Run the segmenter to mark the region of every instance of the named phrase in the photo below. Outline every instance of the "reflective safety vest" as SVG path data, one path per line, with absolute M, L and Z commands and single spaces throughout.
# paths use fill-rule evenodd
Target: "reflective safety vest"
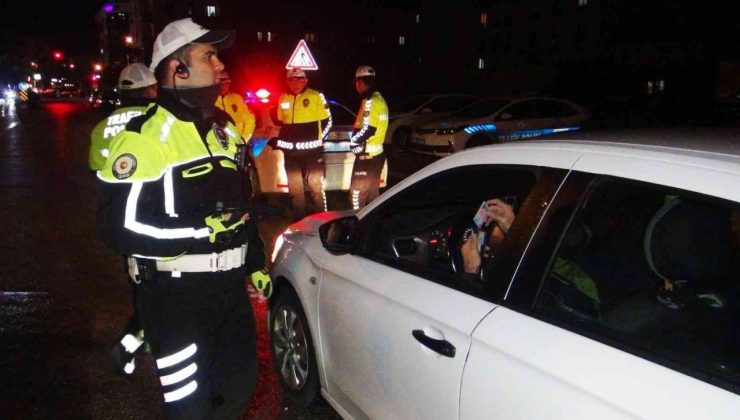
M 228 113 L 234 121 L 237 131 L 244 140 L 245 141 L 249 141 L 254 131 L 256 125 L 254 116 L 245 104 L 241 96 L 236 93 L 231 92 L 225 96 L 219 96 L 216 101 L 215 105 L 220 109 Z
M 328 135 L 332 125 L 331 115 L 328 104 L 323 94 L 313 89 L 307 89 L 297 95 L 284 93 L 279 97 L 277 117 L 282 124 L 279 138 L 283 141 L 277 146 L 284 150 L 305 150 L 322 147 L 323 141 Z
M 365 152 L 371 157 L 379 155 L 383 152 L 383 144 L 387 129 L 388 123 L 388 108 L 386 103 L 380 93 L 376 91 L 362 100 L 353 128 L 352 135 L 350 139 L 351 145 L 365 144 Z
M 219 111 L 214 121 L 199 121 L 173 100 L 161 94 L 156 104 L 150 104 L 144 115 L 134 120 L 114 138 L 110 146 L 110 155 L 97 175 L 101 183 L 102 196 L 98 231 L 103 242 L 116 252 L 137 257 L 167 259 L 186 254 L 207 254 L 221 251 L 209 239 L 209 229 L 204 218 L 219 212 L 227 212 L 231 209 L 244 209 L 245 203 L 241 188 L 241 174 L 235 162 L 237 146 L 243 142 L 226 114 Z M 255 270 L 263 266 L 264 253 L 252 253 L 251 243 L 246 265 Z M 262 259 L 250 264 L 250 258 Z
M 147 106 L 133 106 L 131 107 L 123 107 L 116 110 L 107 117 L 99 122 L 92 131 L 90 136 L 91 140 L 90 144 L 88 161 L 90 169 L 96 171 L 102 169 L 105 162 L 109 155 L 109 145 L 111 141 L 118 133 L 124 129 L 126 124 L 134 117 L 141 115 Z

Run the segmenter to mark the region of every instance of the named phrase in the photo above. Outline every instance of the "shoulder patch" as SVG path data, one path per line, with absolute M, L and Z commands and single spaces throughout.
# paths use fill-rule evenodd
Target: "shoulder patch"
M 137 161 L 134 155 L 129 153 L 125 153 L 117 158 L 114 162 L 112 168 L 112 172 L 114 177 L 118 179 L 124 179 L 128 178 L 133 175 L 136 170 L 137 166 Z

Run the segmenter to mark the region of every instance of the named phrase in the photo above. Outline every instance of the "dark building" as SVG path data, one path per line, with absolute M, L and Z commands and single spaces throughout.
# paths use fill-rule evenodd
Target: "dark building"
M 355 67 L 366 63 L 376 68 L 384 95 L 392 102 L 418 92 L 460 92 L 487 95 L 535 93 L 567 97 L 594 107 L 606 102 L 643 101 L 649 106 L 669 97 L 674 103 L 713 99 L 718 91 L 718 73 L 723 81 L 734 81 L 740 50 L 735 40 L 739 30 L 738 21 L 723 2 L 711 0 L 698 7 L 695 3 L 665 0 L 645 1 L 627 0 L 474 0 L 464 1 L 318 0 L 310 2 L 291 0 L 138 1 L 140 10 L 149 10 L 150 16 L 140 21 L 152 39 L 142 44 L 148 61 L 154 35 L 170 20 L 190 16 L 208 26 L 235 28 L 238 37 L 234 48 L 222 53 L 238 90 L 266 87 L 274 91 L 282 89 L 285 65 L 300 38 L 305 40 L 319 65 L 319 71 L 310 74 L 311 84 L 344 102 L 355 103 L 351 81 Z M 722 91 L 738 90 L 730 85 Z

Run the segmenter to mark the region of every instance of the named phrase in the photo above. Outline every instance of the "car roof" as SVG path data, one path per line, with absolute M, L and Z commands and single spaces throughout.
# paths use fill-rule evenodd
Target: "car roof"
M 526 141 L 528 143 L 549 143 L 556 142 L 575 145 L 584 145 L 588 144 L 596 146 L 601 145 L 605 147 L 638 150 L 670 150 L 684 154 L 706 155 L 711 154 L 740 157 L 740 128 L 707 128 L 685 127 L 683 128 L 653 128 L 633 129 L 578 131 L 562 132 Z

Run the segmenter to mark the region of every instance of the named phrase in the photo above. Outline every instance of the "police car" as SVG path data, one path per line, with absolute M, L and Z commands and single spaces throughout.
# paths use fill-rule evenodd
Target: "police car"
M 416 127 L 410 139 L 409 150 L 417 152 L 438 155 L 445 155 L 468 148 L 507 141 L 536 137 L 554 132 L 578 130 L 583 123 L 590 118 L 590 113 L 585 109 L 567 100 L 543 97 L 527 97 L 518 99 L 502 98 L 492 98 L 481 100 L 445 117 L 439 118 Z
M 269 324 L 273 353 L 286 396 L 300 405 L 309 405 L 321 395 L 346 419 L 496 419 L 500 418 L 659 419 L 737 419 L 740 412 L 740 334 L 740 146 L 737 132 L 686 130 L 641 133 L 626 131 L 607 133 L 567 132 L 546 140 L 512 142 L 455 153 L 424 168 L 400 182 L 360 211 L 315 214 L 289 227 L 277 240 L 273 254 L 274 293 L 270 302 Z M 518 198 L 516 217 L 507 234 L 491 247 L 481 273 L 471 273 L 460 261 L 464 236 L 483 200 L 509 196 Z
M 251 176 L 253 194 L 288 193 L 288 185 L 287 176 L 284 165 L 284 155 L 282 151 L 274 149 L 267 144 L 270 139 L 279 137 L 280 127 L 277 123 L 277 106 L 270 101 L 268 92 L 259 90 L 254 94 L 248 93 L 245 101 L 255 115 L 256 127 L 250 142 L 250 155 L 254 164 Z M 333 124 L 327 139 L 324 143 L 324 155 L 326 191 L 339 190 L 349 190 L 352 169 L 355 157 L 350 151 L 349 142 L 355 117 L 354 113 L 346 107 L 334 101 L 329 101 Z M 381 188 L 386 187 L 388 169 L 386 160 L 379 182 Z

